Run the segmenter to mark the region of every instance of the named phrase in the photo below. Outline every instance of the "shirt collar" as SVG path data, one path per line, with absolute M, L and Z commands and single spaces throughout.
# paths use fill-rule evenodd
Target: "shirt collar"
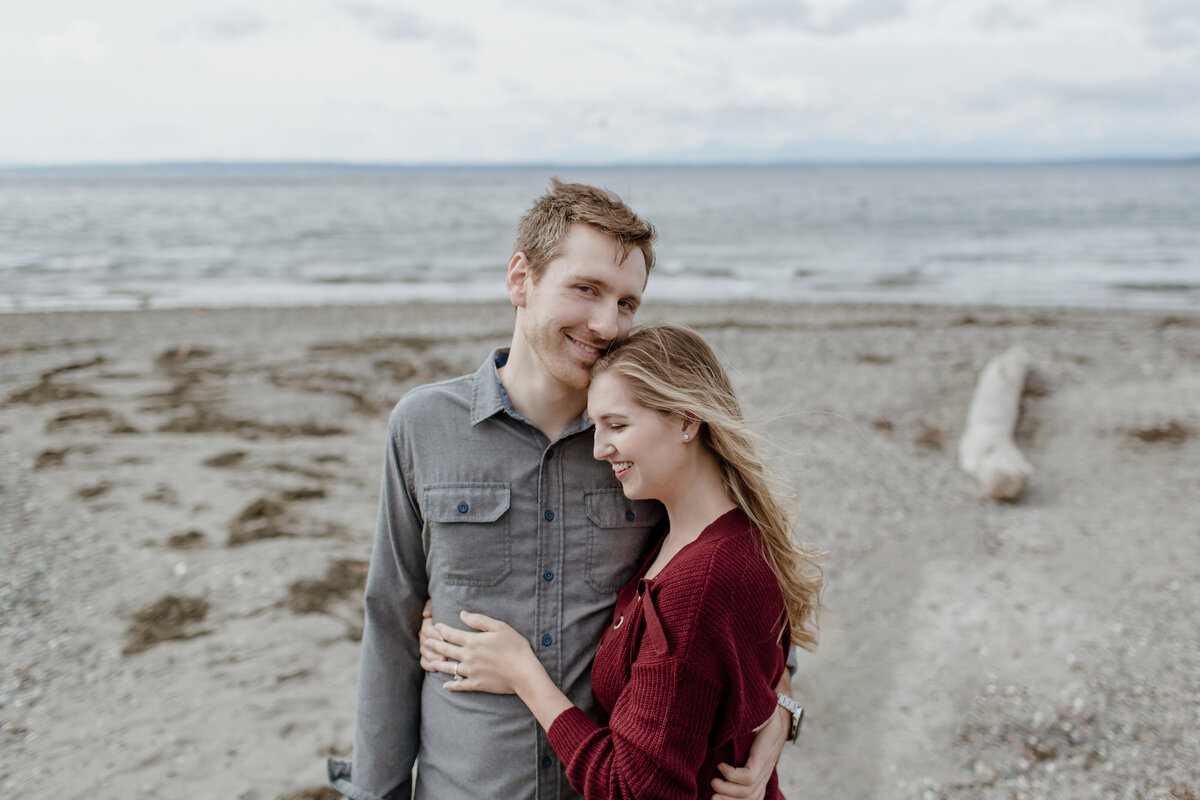
M 508 348 L 498 348 L 488 357 L 475 373 L 471 413 L 471 425 L 475 426 L 502 411 L 515 415 L 511 402 L 504 391 L 498 375 L 498 368 L 507 360 Z
M 502 411 L 514 419 L 532 425 L 516 409 L 499 377 L 498 370 L 506 364 L 509 354 L 509 347 L 496 348 L 475 373 L 474 390 L 472 400 L 471 425 L 475 426 Z M 594 423 L 582 412 L 563 432 L 561 438 L 590 429 Z

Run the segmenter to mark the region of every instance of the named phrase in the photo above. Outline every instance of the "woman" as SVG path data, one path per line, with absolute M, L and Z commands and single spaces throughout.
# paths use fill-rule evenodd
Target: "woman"
M 711 349 L 696 333 L 676 326 L 658 325 L 641 327 L 594 365 L 587 410 L 595 425 L 594 457 L 610 463 L 628 498 L 661 500 L 669 526 L 635 578 L 620 591 L 612 622 L 599 643 L 592 673 L 593 692 L 602 717 L 599 724 L 589 719 L 550 680 L 526 639 L 508 625 L 480 614 L 462 613 L 462 620 L 481 634 L 436 626 L 445 641 L 434 646 L 446 659 L 436 666 L 457 678 L 444 684 L 447 690 L 516 693 L 545 729 L 572 785 L 587 798 L 711 798 L 717 763 L 744 763 L 756 730 L 770 718 L 790 641 L 813 650 L 821 575 L 812 555 L 791 542 L 789 517 L 772 491 L 773 476 L 756 454 L 726 373 Z M 765 796 L 781 798 L 774 775 Z

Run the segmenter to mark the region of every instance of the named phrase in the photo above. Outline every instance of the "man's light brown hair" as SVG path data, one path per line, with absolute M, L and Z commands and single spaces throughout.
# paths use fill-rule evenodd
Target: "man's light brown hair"
M 513 252 L 523 252 L 529 264 L 529 274 L 535 282 L 539 280 L 547 264 L 558 255 L 561 243 L 570 224 L 576 222 L 584 223 L 613 238 L 621 248 L 621 260 L 626 259 L 634 247 L 642 250 L 648 274 L 655 262 L 654 245 L 656 232 L 652 224 L 639 218 L 614 192 L 584 184 L 566 183 L 552 177 L 549 192 L 539 198 L 519 222 Z

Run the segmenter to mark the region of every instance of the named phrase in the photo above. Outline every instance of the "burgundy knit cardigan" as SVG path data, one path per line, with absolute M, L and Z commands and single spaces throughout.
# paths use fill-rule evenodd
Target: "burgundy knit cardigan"
M 783 601 L 776 577 L 764 559 L 759 534 L 742 511 L 735 508 L 709 525 L 696 540 L 685 547 L 652 579 L 642 578 L 657 553 L 652 553 L 635 578 L 620 591 L 612 622 L 599 643 L 592 674 L 599 725 L 574 706 L 557 717 L 547 733 L 551 744 L 564 763 L 570 784 L 589 800 L 605 798 L 653 798 L 659 800 L 710 798 L 718 763 L 744 764 L 757 727 L 766 721 L 776 706 L 775 688 L 785 666 L 787 639 Z M 765 797 L 782 798 L 774 774 Z

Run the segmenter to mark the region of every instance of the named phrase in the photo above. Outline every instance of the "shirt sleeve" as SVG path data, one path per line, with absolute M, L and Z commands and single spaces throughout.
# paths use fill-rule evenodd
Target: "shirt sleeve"
M 577 706 L 567 710 L 556 719 L 548 732 L 548 740 L 565 763 L 568 780 L 587 800 L 654 797 L 669 800 L 697 797 L 697 776 L 706 756 L 707 746 L 723 691 L 722 684 L 679 659 L 651 663 L 635 663 L 629 683 L 614 707 L 607 726 L 596 725 Z
M 422 532 L 422 520 L 405 471 L 401 405 L 391 415 L 383 474 L 380 507 L 365 594 L 365 616 L 357 691 L 355 732 L 352 769 L 342 762 L 331 761 L 328 767 L 331 786 L 353 800 L 388 800 L 411 797 L 411 772 L 419 748 L 420 702 L 424 673 L 420 666 L 418 636 L 428 588 Z

